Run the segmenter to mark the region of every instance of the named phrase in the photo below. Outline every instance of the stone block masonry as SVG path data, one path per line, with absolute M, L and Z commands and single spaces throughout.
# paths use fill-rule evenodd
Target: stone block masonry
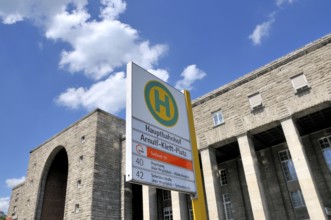
M 44 210 L 43 210 L 45 191 L 50 170 L 54 160 L 60 151 L 65 151 L 68 159 L 67 182 L 65 198 L 61 198 L 65 204 L 64 208 L 63 219 L 73 220 L 74 219 L 84 220 L 93 219 L 119 219 L 121 206 L 120 204 L 121 180 L 121 145 L 120 138 L 125 132 L 125 121 L 98 109 L 67 128 L 30 152 L 29 164 L 25 183 L 13 190 L 14 194 L 19 191 L 20 203 L 19 205 L 15 203 L 15 198 L 10 204 L 10 212 L 12 213 L 15 205 L 15 214 L 18 218 L 33 219 L 42 219 Z

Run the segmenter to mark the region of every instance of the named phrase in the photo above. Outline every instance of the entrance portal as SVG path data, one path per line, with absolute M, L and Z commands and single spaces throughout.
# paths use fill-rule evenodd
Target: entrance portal
M 65 202 L 67 182 L 68 172 L 68 157 L 64 148 L 58 152 L 53 161 L 48 172 L 46 180 L 41 213 L 41 220 L 63 220 L 64 214 Z

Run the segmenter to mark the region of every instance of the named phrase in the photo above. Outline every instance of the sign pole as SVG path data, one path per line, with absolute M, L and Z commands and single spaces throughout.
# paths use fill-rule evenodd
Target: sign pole
M 191 100 L 189 91 L 185 90 L 184 89 L 184 94 L 186 103 L 187 113 L 188 118 L 189 126 L 191 141 L 192 153 L 194 164 L 195 175 L 196 181 L 196 191 L 197 191 L 195 196 L 192 200 L 193 215 L 195 220 L 207 220 L 207 215 L 206 211 L 205 198 L 202 182 L 202 178 L 200 168 L 199 157 L 198 153 L 196 137 L 193 118 L 192 108 L 191 104 Z

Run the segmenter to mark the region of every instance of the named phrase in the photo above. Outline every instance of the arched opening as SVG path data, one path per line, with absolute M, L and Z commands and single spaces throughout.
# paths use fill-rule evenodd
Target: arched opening
M 62 220 L 64 216 L 65 201 L 66 193 L 67 182 L 68 172 L 68 157 L 66 152 L 64 148 L 58 151 L 50 165 L 48 172 L 46 171 L 44 175 L 46 175 L 45 182 L 44 184 L 41 202 L 41 207 L 40 220 Z

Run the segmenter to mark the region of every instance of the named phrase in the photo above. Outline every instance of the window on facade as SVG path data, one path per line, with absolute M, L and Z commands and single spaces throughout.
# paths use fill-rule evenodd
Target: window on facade
M 19 195 L 21 194 L 17 193 L 16 194 L 15 202 L 18 201 L 19 197 Z
M 86 140 L 86 138 L 87 137 L 83 136 L 81 138 L 81 143 L 84 143 Z
M 79 204 L 75 204 L 75 213 L 81 212 L 80 211 L 80 209 Z
M 228 181 L 227 177 L 227 173 L 225 169 L 221 169 L 223 170 L 219 170 L 219 177 L 221 186 L 226 185 L 227 185 Z
M 305 207 L 305 204 L 303 196 L 301 192 L 301 190 L 297 190 L 297 191 L 290 192 L 290 195 L 293 207 L 296 208 Z
M 13 207 L 12 216 L 15 216 L 16 214 L 17 207 L 15 206 Z
M 324 157 L 326 163 L 330 172 L 331 172 L 331 136 L 327 137 L 326 137 L 319 139 L 319 143 Z
M 171 199 L 171 191 L 167 190 L 164 190 L 162 191 L 163 195 L 163 200 L 167 200 Z
M 215 112 L 212 114 L 214 126 L 220 125 L 220 124 L 224 123 L 224 120 L 223 115 L 221 110 L 220 110 L 216 112 Z
M 298 92 L 305 90 L 309 88 L 308 83 L 303 73 L 300 74 L 295 76 L 291 78 L 291 80 L 293 87 L 297 93 Z
M 79 158 L 79 162 L 81 163 L 83 161 L 84 157 L 82 154 Z
M 233 220 L 232 209 L 232 205 L 230 197 L 230 194 L 223 194 L 223 203 L 225 215 L 225 219 L 228 220 Z
M 256 93 L 248 97 L 251 108 L 251 110 L 255 110 L 260 108 L 263 107 L 262 102 L 262 98 L 260 93 Z
M 81 180 L 77 180 L 77 188 L 80 188 L 81 186 Z
M 284 176 L 286 180 L 286 181 L 290 181 L 297 180 L 296 172 L 292 161 L 290 153 L 288 150 L 283 150 L 285 151 L 280 151 L 279 154 L 280 159 L 283 172 Z
M 163 212 L 164 216 L 164 220 L 173 220 L 172 209 L 172 207 L 164 207 Z

